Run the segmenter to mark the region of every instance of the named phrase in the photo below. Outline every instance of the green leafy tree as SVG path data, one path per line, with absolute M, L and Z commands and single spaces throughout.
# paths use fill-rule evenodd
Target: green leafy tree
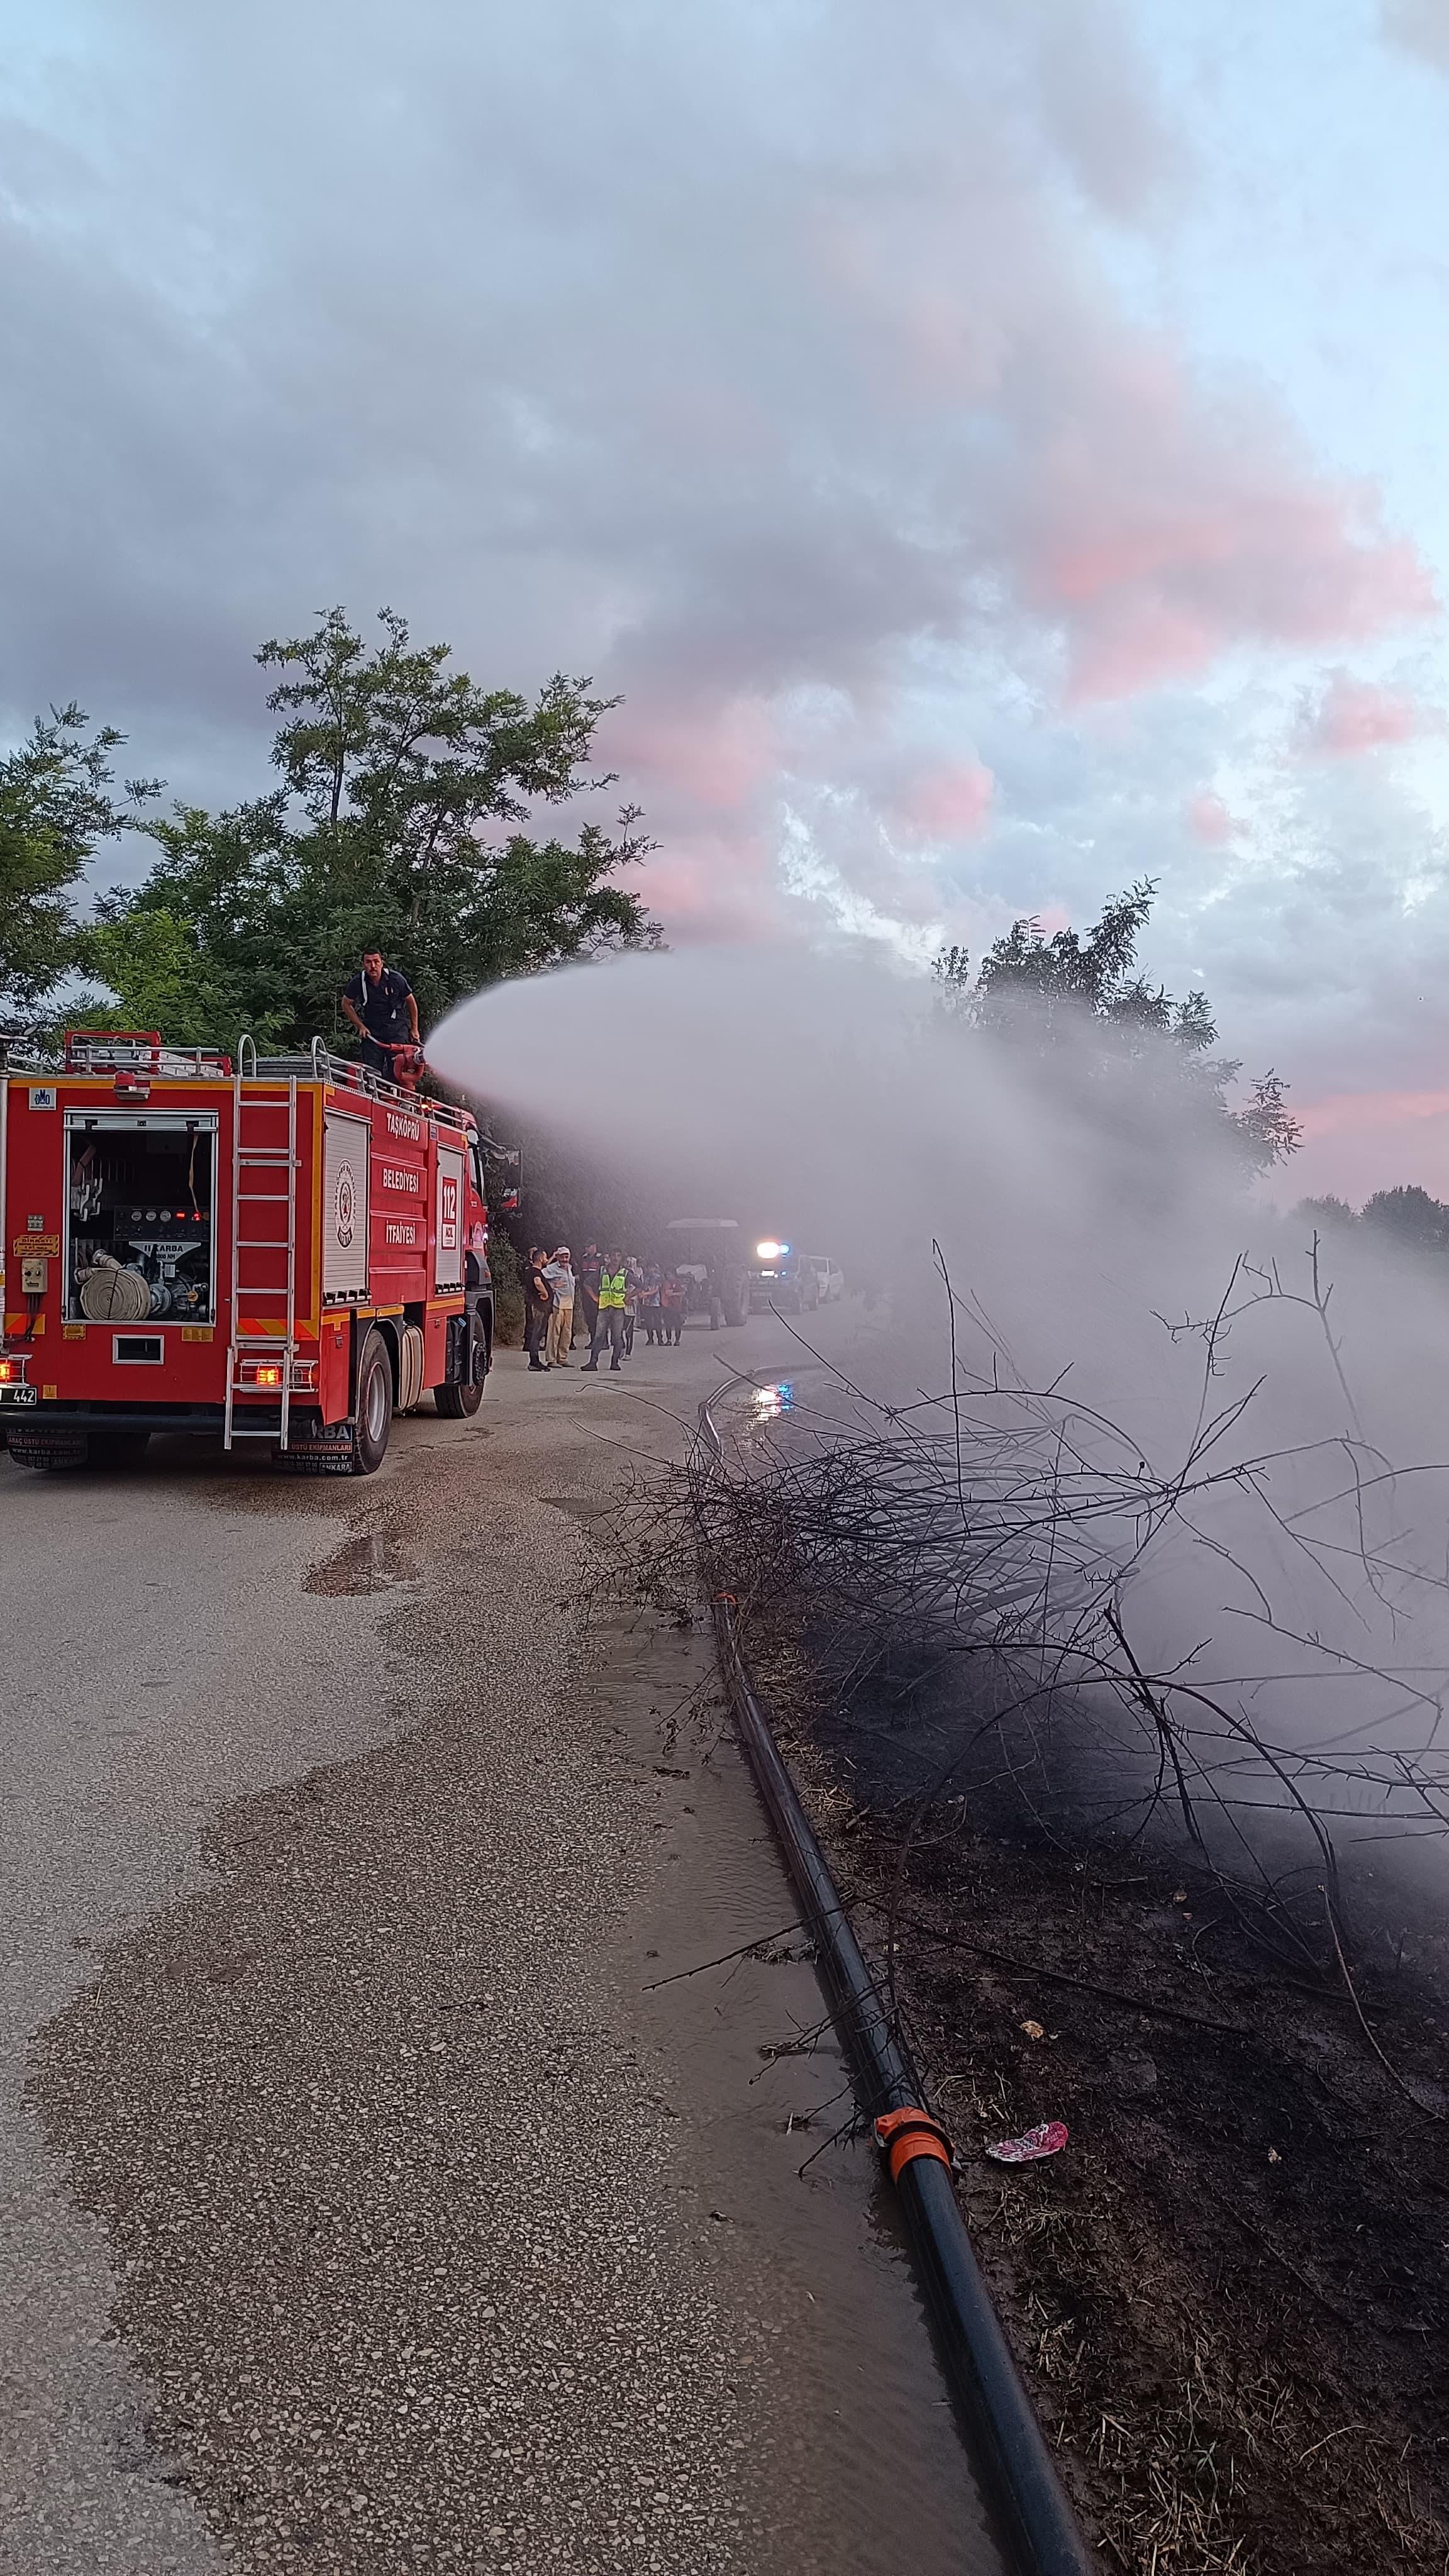
M 99 918 L 85 937 L 85 954 L 92 971 L 118 996 L 116 1008 L 110 1012 L 86 1011 L 85 1024 L 159 1030 L 172 1045 L 205 1046 L 215 1043 L 218 1028 L 240 1026 L 235 982 L 217 974 L 214 963 L 199 943 L 195 923 L 158 906 L 131 909 L 120 919 Z M 263 1018 L 253 1032 L 268 1044 L 281 1033 Z
M 942 951 L 935 961 L 939 1003 L 949 1016 L 1046 1055 L 1070 1049 L 1072 1065 L 1116 1066 L 1145 1058 L 1174 1065 L 1184 1091 L 1251 1170 L 1263 1170 L 1297 1150 L 1302 1128 L 1288 1110 L 1285 1085 L 1273 1070 L 1249 1083 L 1246 1102 L 1234 1107 L 1227 1097 L 1241 1070 L 1240 1062 L 1214 1054 L 1218 1032 L 1205 994 L 1196 990 L 1176 1002 L 1139 970 L 1137 950 L 1156 898 L 1154 882 L 1143 879 L 1107 904 L 1098 922 L 1082 935 L 1068 927 L 1048 937 L 1033 917 L 1020 918 L 988 951 L 973 982 L 968 952 L 958 945 Z
M 1408 1185 L 1374 1193 L 1362 1207 L 1360 1222 L 1415 1251 L 1442 1253 L 1449 1245 L 1449 1208 L 1417 1185 Z
M 159 853 L 142 888 L 101 897 L 88 941 L 88 960 L 119 1000 L 109 1025 L 157 1027 L 172 1043 L 232 1047 L 240 1030 L 249 1030 L 263 1046 L 283 1044 L 291 1029 L 299 971 L 305 972 L 306 955 L 281 947 L 283 915 L 294 893 L 297 859 L 282 790 L 269 797 L 216 815 L 196 806 L 177 806 L 170 816 L 151 818 L 145 827 Z M 331 1005 L 321 1026 L 332 1027 Z
M 405 621 L 384 609 L 371 647 L 336 608 L 307 637 L 264 643 L 256 659 L 277 678 L 267 703 L 280 720 L 271 756 L 284 784 L 270 795 L 218 814 L 190 807 L 146 823 L 160 855 L 140 892 L 111 896 L 99 909 L 96 958 L 124 1010 L 141 990 L 154 996 L 158 1025 L 228 1045 L 242 1027 L 275 1045 L 335 1031 L 338 992 L 366 944 L 376 943 L 413 981 L 425 1027 L 461 998 L 491 982 L 613 945 L 657 944 L 659 929 L 618 876 L 648 852 L 636 809 L 625 808 L 614 835 L 588 822 L 569 840 L 524 829 L 536 811 L 614 782 L 589 770 L 596 728 L 613 702 L 591 695 L 588 681 L 555 676 L 532 702 L 509 690 L 482 691 L 441 644 L 414 647 Z
M 1290 1213 L 1291 1221 L 1301 1226 L 1314 1228 L 1321 1234 L 1350 1232 L 1357 1224 L 1358 1219 L 1352 1205 L 1332 1194 L 1306 1198 L 1296 1204 Z
M 86 714 L 72 703 L 36 723 L 26 744 L 0 759 L 0 1020 L 31 1021 L 66 979 L 88 963 L 86 938 L 75 908 L 76 891 L 99 844 L 129 827 L 141 805 L 157 792 L 154 780 L 129 782 L 123 804 L 115 800 L 112 756 L 125 738 L 109 726 L 90 733 Z

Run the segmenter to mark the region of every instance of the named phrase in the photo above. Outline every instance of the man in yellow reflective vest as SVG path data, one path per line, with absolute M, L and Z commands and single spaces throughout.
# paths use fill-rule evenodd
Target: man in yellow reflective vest
M 584 1373 L 596 1371 L 602 1349 L 607 1345 L 611 1352 L 611 1370 L 617 1373 L 621 1369 L 625 1338 L 625 1313 L 627 1290 L 627 1268 L 617 1248 L 605 1252 L 600 1274 L 597 1315 L 594 1326 L 589 1359 L 585 1364 Z

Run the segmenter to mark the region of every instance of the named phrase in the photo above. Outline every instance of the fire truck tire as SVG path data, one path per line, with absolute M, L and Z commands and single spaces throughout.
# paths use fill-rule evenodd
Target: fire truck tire
M 11 1425 L 8 1435 L 9 1452 L 16 1465 L 40 1472 L 64 1472 L 85 1468 L 89 1462 L 90 1444 L 86 1434 L 50 1435 L 19 1432 Z
M 377 1471 L 386 1453 L 393 1414 L 393 1388 L 392 1365 L 387 1346 L 380 1334 L 375 1331 L 369 1333 L 358 1367 L 355 1428 L 353 1440 L 352 1473 L 366 1476 Z
M 472 1416 L 477 1412 L 482 1402 L 484 1391 L 483 1385 L 444 1384 L 433 1389 L 435 1411 L 442 1417 L 452 1419 Z
M 442 1418 L 454 1419 L 474 1416 L 480 1407 L 491 1362 L 488 1326 L 480 1312 L 473 1310 L 471 1342 L 467 1356 L 474 1374 L 474 1383 L 444 1383 L 433 1390 L 435 1410 Z

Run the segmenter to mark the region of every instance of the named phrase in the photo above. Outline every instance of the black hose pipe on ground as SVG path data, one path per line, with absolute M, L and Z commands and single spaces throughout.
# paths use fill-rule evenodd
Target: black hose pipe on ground
M 996 2314 L 967 2232 L 947 2164 L 934 2154 L 919 2154 L 902 2164 L 896 2178 L 919 2275 L 925 2288 L 949 2385 L 1024 2576 L 1093 2576 L 1093 2563 Z M 920 2085 L 852 1929 L 848 1915 L 743 1663 L 729 1594 L 714 1603 L 721 1658 L 746 1754 L 812 1934 L 819 1973 L 853 2070 L 862 2109 L 873 2123 L 885 2114 L 921 2105 Z M 701 1406 L 701 1428 L 716 1457 L 720 1444 L 706 1406 Z

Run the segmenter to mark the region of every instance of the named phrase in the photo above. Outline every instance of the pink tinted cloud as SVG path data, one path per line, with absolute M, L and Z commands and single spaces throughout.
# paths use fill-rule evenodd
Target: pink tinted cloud
M 1399 1091 L 1386 1089 L 1324 1095 L 1301 1103 L 1297 1109 L 1307 1135 L 1313 1138 L 1376 1132 L 1382 1129 L 1408 1126 L 1449 1115 L 1449 1090 Z
M 675 935 L 687 941 L 765 939 L 780 935 L 788 919 L 774 867 L 773 836 L 766 823 L 769 798 L 780 767 L 781 745 L 773 713 L 759 698 L 712 698 L 647 691 L 613 715 L 607 740 L 610 765 L 620 772 L 620 790 L 645 806 L 645 827 L 660 845 L 628 881 Z
M 1126 695 L 1197 674 L 1234 646 L 1250 643 L 1299 649 L 1341 639 L 1360 640 L 1434 613 L 1433 583 L 1410 545 L 1356 529 L 1349 496 L 1305 486 L 1223 492 L 1208 506 L 1193 503 L 1187 490 L 1138 501 L 1120 493 L 1117 525 L 1090 525 L 1110 515 L 1110 495 L 1095 496 L 1082 508 L 1083 525 L 1046 546 L 1032 576 L 1036 603 L 1059 614 L 1071 642 L 1070 696 L 1077 701 Z
M 1417 737 L 1439 720 L 1408 693 L 1353 678 L 1346 670 L 1333 671 L 1318 706 L 1306 710 L 1298 735 L 1298 749 L 1308 756 L 1332 759 L 1357 756 L 1375 749 L 1403 744 Z
M 789 926 L 789 913 L 777 881 L 771 848 L 763 837 L 741 832 L 696 831 L 662 834 L 660 847 L 647 861 L 631 886 L 666 924 L 671 937 L 689 942 L 767 939 L 782 936 Z
M 1376 487 L 1324 473 L 1267 394 L 1226 398 L 1201 378 L 1170 338 L 1134 326 L 1077 245 L 1012 195 L 988 154 L 956 198 L 943 188 L 928 235 L 905 222 L 844 216 L 817 237 L 818 258 L 835 292 L 866 313 L 862 345 L 873 351 L 872 398 L 903 453 L 922 458 L 937 480 L 928 502 L 946 542 L 930 558 L 948 582 L 985 580 L 986 616 L 1013 603 L 1063 637 L 1069 701 L 1121 698 L 1197 675 L 1235 648 L 1320 649 L 1357 643 L 1435 613 L 1434 580 L 1412 544 L 1386 528 Z M 949 603 L 917 604 L 921 623 L 953 621 Z M 972 245 L 990 238 L 991 264 L 978 262 Z
M 992 807 L 996 781 L 990 769 L 976 761 L 928 772 L 916 779 L 899 801 L 903 818 L 930 840 L 947 841 L 977 836 L 985 827 Z
M 1432 578 L 1412 545 L 1386 532 L 1374 488 L 1319 474 L 1266 405 L 1226 405 L 1207 395 L 1169 345 L 1110 324 L 1100 309 L 1073 333 L 1060 363 L 1077 362 L 1075 396 L 1063 385 L 1061 414 L 1030 439 L 1014 532 L 1025 602 L 1059 625 L 1068 641 L 1068 696 L 1077 701 L 1123 696 L 1195 675 L 1232 649 L 1246 645 L 1294 649 L 1365 639 L 1434 614 L 1437 604 Z
M 1449 1197 L 1449 1090 L 1407 1091 L 1384 1089 L 1303 1098 L 1295 1094 L 1293 1105 L 1305 1128 L 1302 1150 L 1274 1177 L 1272 1196 L 1285 1207 L 1304 1197 L 1331 1192 L 1359 1204 L 1374 1191 L 1414 1182 L 1440 1197 Z
M 770 709 L 757 698 L 673 701 L 660 693 L 625 706 L 612 718 L 609 738 L 610 763 L 628 777 L 637 777 L 651 797 L 662 788 L 672 805 L 682 802 L 697 813 L 725 816 L 747 810 L 774 774 L 780 761 L 777 731 Z
M 1214 792 L 1205 790 L 1187 798 L 1184 810 L 1189 829 L 1198 840 L 1207 846 L 1220 846 L 1231 840 L 1239 827 L 1221 797 Z

